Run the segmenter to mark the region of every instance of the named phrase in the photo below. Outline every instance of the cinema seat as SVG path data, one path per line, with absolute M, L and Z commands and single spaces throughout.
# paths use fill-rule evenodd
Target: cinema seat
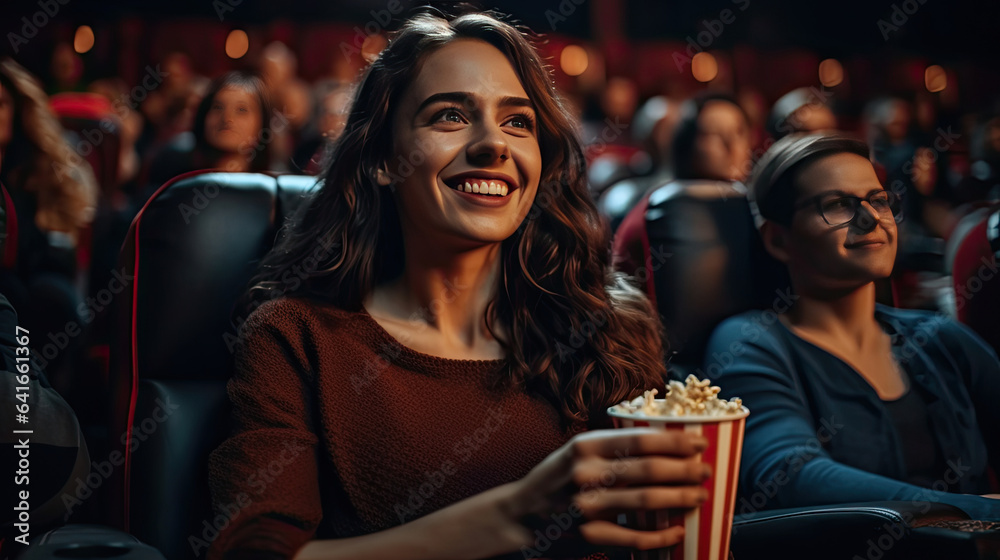
M 121 464 L 109 479 L 111 523 L 160 550 L 170 559 L 204 557 L 204 547 L 215 532 L 204 528 L 215 524 L 207 483 L 207 456 L 229 433 L 229 413 L 225 387 L 230 371 L 231 354 L 227 340 L 232 340 L 237 326 L 231 320 L 233 308 L 260 259 L 271 248 L 279 228 L 316 184 L 316 177 L 246 173 L 194 172 L 173 179 L 158 190 L 133 221 L 117 264 L 131 279 L 115 313 L 117 339 L 111 343 L 111 375 L 114 397 L 110 433 L 112 448 L 121 455 Z
M 783 266 L 766 254 L 756 232 L 742 185 L 727 182 L 700 180 L 676 180 L 653 190 L 625 217 L 615 238 L 613 259 L 618 269 L 634 276 L 656 306 L 667 333 L 671 367 L 680 377 L 700 365 L 708 338 L 715 326 L 729 316 L 751 309 L 786 305 L 788 281 Z
M 951 264 L 957 319 L 970 327 L 1000 353 L 1000 275 L 997 270 L 1000 265 L 1000 205 L 969 216 L 973 219 L 955 243 L 955 248 Z

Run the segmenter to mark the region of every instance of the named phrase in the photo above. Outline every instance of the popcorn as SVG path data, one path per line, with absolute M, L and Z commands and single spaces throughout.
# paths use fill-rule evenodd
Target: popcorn
M 683 384 L 673 380 L 669 382 L 665 399 L 654 399 L 658 389 L 648 390 L 631 401 L 625 401 L 611 408 L 617 412 L 650 416 L 722 416 L 742 412 L 742 399 L 735 397 L 727 401 L 718 398 L 720 387 L 710 385 L 710 379 L 699 380 L 695 375 L 689 375 Z

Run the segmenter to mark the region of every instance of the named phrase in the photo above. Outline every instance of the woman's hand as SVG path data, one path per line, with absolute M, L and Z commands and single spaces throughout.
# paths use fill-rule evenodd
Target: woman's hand
M 642 531 L 619 526 L 616 522 L 618 514 L 646 510 L 695 507 L 705 501 L 708 493 L 699 485 L 711 475 L 710 468 L 692 457 L 706 448 L 707 442 L 704 438 L 676 431 L 665 431 L 646 428 L 630 428 L 613 430 L 598 430 L 577 435 L 534 468 L 526 477 L 516 483 L 503 507 L 511 517 L 531 530 L 533 540 L 539 535 L 567 535 L 570 543 L 581 538 L 591 545 L 625 547 L 642 550 L 672 546 L 680 542 L 684 533 L 683 527 L 675 526 L 659 531 Z

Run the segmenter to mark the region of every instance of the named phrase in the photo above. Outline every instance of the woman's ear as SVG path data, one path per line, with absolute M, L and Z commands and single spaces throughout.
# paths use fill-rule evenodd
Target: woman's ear
M 765 221 L 760 228 L 760 232 L 763 242 L 765 248 L 774 258 L 783 263 L 787 263 L 790 259 L 787 248 L 787 244 L 790 233 L 786 227 L 771 221 Z

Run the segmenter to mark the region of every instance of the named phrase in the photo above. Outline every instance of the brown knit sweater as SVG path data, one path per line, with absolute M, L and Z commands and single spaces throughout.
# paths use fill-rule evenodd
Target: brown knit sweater
M 349 537 L 385 530 L 497 486 L 523 478 L 532 467 L 572 437 L 572 430 L 561 429 L 558 412 L 550 403 L 521 389 L 491 390 L 488 382 L 503 360 L 453 360 L 422 354 L 397 342 L 365 311 L 351 312 L 310 301 L 286 298 L 265 303 L 248 318 L 236 353 L 235 370 L 228 387 L 235 423 L 234 434 L 210 455 L 210 483 L 216 512 L 229 520 L 209 550 L 209 558 L 291 558 L 309 539 Z

